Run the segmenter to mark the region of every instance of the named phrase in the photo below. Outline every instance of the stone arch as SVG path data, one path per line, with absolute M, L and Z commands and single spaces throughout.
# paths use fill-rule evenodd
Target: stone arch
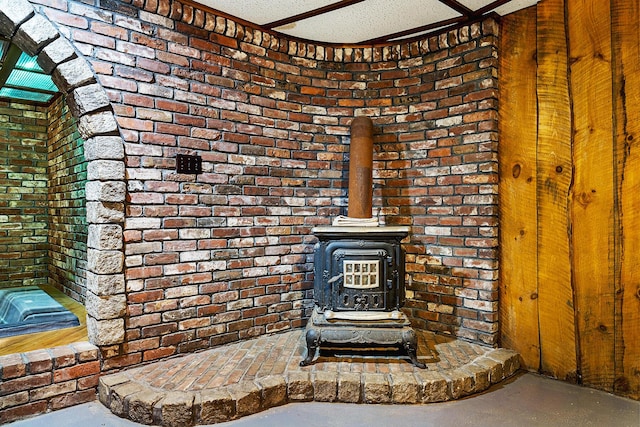
M 126 188 L 124 154 L 124 145 L 107 93 L 97 80 L 89 63 L 59 31 L 47 17 L 37 11 L 28 0 L 0 0 L 0 34 L 10 40 L 26 53 L 37 57 L 37 61 L 44 71 L 50 74 L 60 91 L 66 94 L 69 107 L 78 124 L 78 130 L 85 143 L 85 157 L 87 161 L 86 214 L 88 227 L 87 248 L 87 293 L 86 302 L 88 335 L 91 343 L 101 346 L 118 344 L 124 342 L 125 332 L 124 318 L 126 311 L 126 302 L 124 272 L 123 233 Z

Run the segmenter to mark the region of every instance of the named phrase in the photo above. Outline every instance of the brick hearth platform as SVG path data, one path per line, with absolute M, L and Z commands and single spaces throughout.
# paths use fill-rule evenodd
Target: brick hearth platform
M 363 403 L 413 404 L 445 401 L 480 392 L 514 374 L 519 368 L 519 355 L 513 351 L 486 347 L 418 330 L 419 360 L 427 364 L 427 369 L 418 369 L 406 358 L 381 352 L 341 355 L 339 351 L 322 353 L 312 366 L 300 367 L 299 363 L 305 351 L 303 329 L 232 344 L 194 354 L 184 355 L 102 377 L 99 384 L 99 398 L 113 413 L 140 423 L 168 426 L 185 426 L 228 421 L 289 402 L 311 401 Z

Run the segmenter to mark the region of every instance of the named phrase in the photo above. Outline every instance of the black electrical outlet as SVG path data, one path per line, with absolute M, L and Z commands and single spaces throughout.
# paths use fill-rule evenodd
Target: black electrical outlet
M 189 174 L 197 174 L 202 173 L 202 160 L 201 156 L 195 155 L 191 155 L 177 154 L 177 158 L 176 167 L 178 173 Z

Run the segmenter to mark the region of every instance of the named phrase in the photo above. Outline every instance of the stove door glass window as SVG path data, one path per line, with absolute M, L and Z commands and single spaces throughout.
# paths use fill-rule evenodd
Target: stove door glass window
M 363 289 L 368 289 L 377 288 L 379 285 L 379 260 L 343 260 L 344 288 Z

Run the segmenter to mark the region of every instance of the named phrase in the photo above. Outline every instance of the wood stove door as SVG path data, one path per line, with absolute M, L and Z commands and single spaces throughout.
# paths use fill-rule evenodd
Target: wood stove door
M 331 283 L 331 305 L 333 310 L 339 311 L 354 310 L 383 311 L 388 310 L 395 305 L 395 295 L 393 275 L 394 267 L 393 248 L 383 244 L 374 249 L 358 249 L 351 247 L 342 247 L 334 251 L 331 257 L 331 266 L 332 276 L 339 278 Z

